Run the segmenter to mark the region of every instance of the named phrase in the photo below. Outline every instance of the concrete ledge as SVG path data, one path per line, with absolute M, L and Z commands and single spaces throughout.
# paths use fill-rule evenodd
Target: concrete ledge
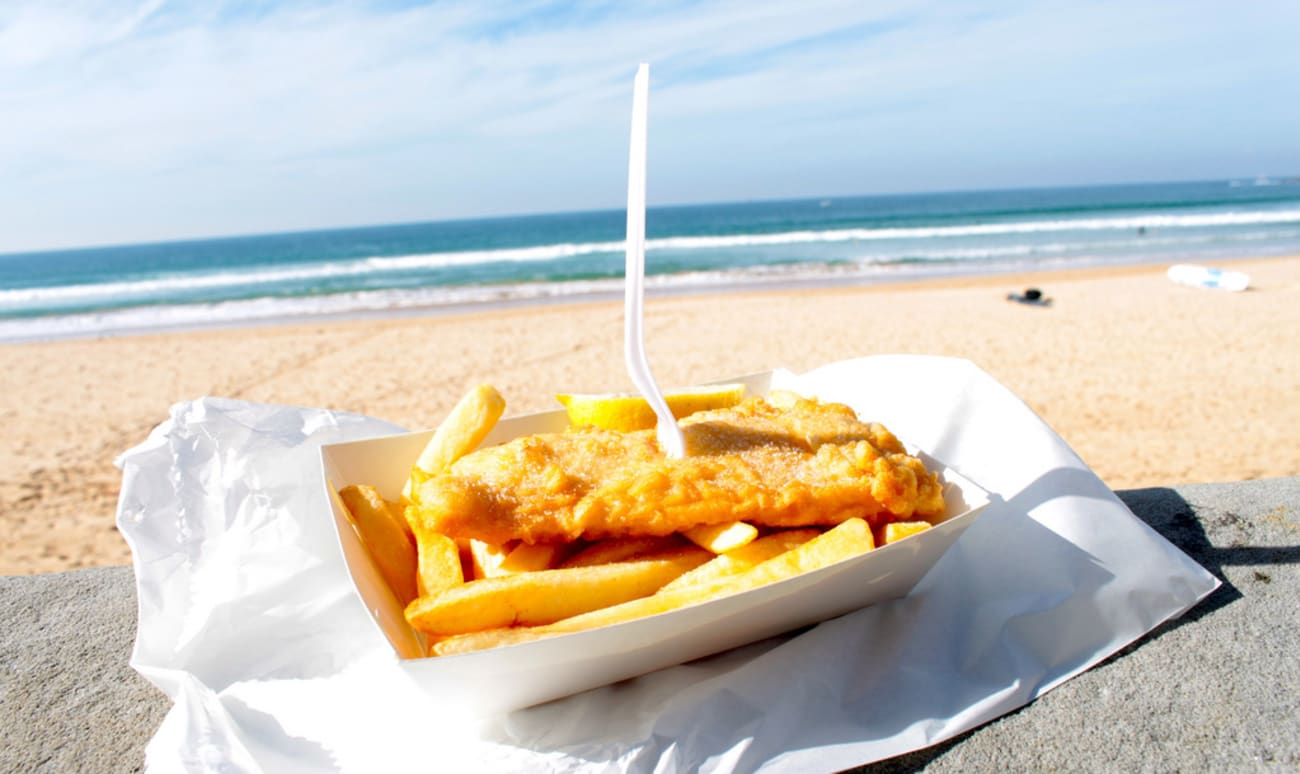
M 102 772 L 143 770 L 145 744 L 157 729 L 170 705 L 168 698 L 128 666 L 135 635 L 137 614 L 133 572 L 130 568 L 103 568 L 33 576 L 0 578 L 0 719 L 0 771 Z
M 1295 770 L 1300 764 L 1300 550 L 1300 477 L 1250 482 L 1133 490 L 1118 493 L 1134 513 L 1224 581 L 1224 586 L 1182 619 L 1165 624 L 1129 648 L 1021 710 L 943 744 L 863 769 L 870 772 L 935 771 L 1198 771 Z M 0 771 L 134 771 L 143 768 L 143 749 L 169 707 L 168 699 L 127 666 L 137 621 L 131 569 L 107 568 L 0 580 Z

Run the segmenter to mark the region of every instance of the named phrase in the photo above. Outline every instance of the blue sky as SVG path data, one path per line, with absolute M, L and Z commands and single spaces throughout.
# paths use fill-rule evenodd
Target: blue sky
M 638 61 L 651 63 L 648 196 L 654 204 L 944 190 L 1300 174 L 1300 4 L 1294 0 L 1231 2 L 803 2 L 228 2 L 21 0 L 0 4 L 0 252 L 59 247 L 520 213 L 616 208 L 624 202 L 632 78 Z

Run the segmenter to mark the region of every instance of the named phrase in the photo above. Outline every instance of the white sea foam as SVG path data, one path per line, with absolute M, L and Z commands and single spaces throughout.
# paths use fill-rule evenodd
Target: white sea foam
M 0 319 L 0 343 L 123 335 L 147 332 L 186 330 L 372 315 L 395 316 L 407 313 L 433 313 L 471 308 L 621 297 L 622 278 L 609 279 L 482 286 L 365 291 L 287 298 L 261 298 L 213 303 L 139 306 L 100 312 L 23 318 Z M 1006 271 L 1026 268 L 1013 256 L 974 263 L 928 265 L 862 262 L 831 264 L 787 264 L 654 276 L 646 279 L 651 293 L 682 294 L 774 286 L 789 287 L 824 285 L 847 281 L 864 282 L 893 281 L 925 276 Z M 1034 262 L 1040 268 L 1078 264 L 1076 259 L 1048 259 Z
M 954 237 L 1033 234 L 1038 233 L 1080 231 L 1191 228 L 1272 224 L 1300 223 L 1300 209 L 1283 211 L 1210 213 L 1177 215 L 1151 215 L 1123 217 L 1021 221 L 953 226 L 848 229 L 725 236 L 679 237 L 653 240 L 647 244 L 648 248 L 669 249 L 703 249 L 721 247 L 774 245 L 821 242 L 872 241 L 898 239 L 932 239 Z
M 622 279 L 611 279 L 465 287 L 364 291 L 305 297 L 263 298 L 216 303 L 142 306 L 92 313 L 0 320 L 0 342 L 11 342 L 128 334 L 147 331 L 178 330 L 374 314 L 393 315 L 413 310 L 436 311 L 476 306 L 533 303 L 620 296 L 622 289 Z M 651 291 L 678 292 L 789 281 L 793 278 L 842 276 L 871 270 L 867 267 L 833 267 L 785 266 L 672 275 L 646 278 Z

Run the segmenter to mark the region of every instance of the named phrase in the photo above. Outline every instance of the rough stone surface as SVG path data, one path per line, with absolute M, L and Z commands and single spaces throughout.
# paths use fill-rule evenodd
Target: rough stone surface
M 0 772 L 114 772 L 142 770 L 144 745 L 160 724 L 169 705 L 167 698 L 128 666 L 137 620 L 133 573 L 130 568 L 103 568 L 33 576 L 0 577 Z
M 1300 587 L 1300 477 L 1259 481 L 1123 491 L 1120 496 L 1138 516 L 1224 581 L 1224 585 L 1183 618 L 1168 622 L 1110 659 L 1020 710 L 940 745 L 858 770 L 867 772 L 1074 771 L 1294 771 L 1300 768 Z M 143 766 L 143 749 L 167 710 L 168 700 L 127 666 L 137 618 L 130 568 L 110 568 L 26 577 L 0 577 L 0 771 L 137 771 Z

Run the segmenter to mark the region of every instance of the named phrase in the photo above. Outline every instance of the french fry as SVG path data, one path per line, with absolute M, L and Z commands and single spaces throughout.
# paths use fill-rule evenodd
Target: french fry
M 692 542 L 717 554 L 733 551 L 755 540 L 759 534 L 757 528 L 742 521 L 734 521 L 719 524 L 701 525 L 686 530 L 681 533 Z
M 502 568 L 502 565 L 514 544 L 502 545 L 491 544 L 475 539 L 469 539 L 469 548 L 474 580 L 478 580 L 511 574 Z
M 560 633 L 549 632 L 536 628 L 498 628 L 448 637 L 431 644 L 430 649 L 434 656 L 454 655 L 495 648 L 555 636 Z
M 423 530 L 417 538 L 418 560 L 417 589 L 420 596 L 426 596 L 436 594 L 463 583 L 464 578 L 459 549 L 455 541 L 447 536 Z
M 405 605 L 417 596 L 417 556 L 415 542 L 404 519 L 392 511 L 374 487 L 366 485 L 352 485 L 339 490 L 338 494 L 350 516 L 351 521 L 383 577 L 401 604 Z
M 801 545 L 764 562 L 747 571 L 710 582 L 678 588 L 566 618 L 543 628 L 547 632 L 574 632 L 657 614 L 727 596 L 808 572 L 873 549 L 875 545 L 870 527 L 863 519 L 853 518 L 845 521 Z
M 763 537 L 727 553 L 718 555 L 706 563 L 680 576 L 661 589 L 660 593 L 687 586 L 710 582 L 725 577 L 741 573 L 800 545 L 822 534 L 820 530 L 808 528 L 778 531 Z
M 892 522 L 884 525 L 882 544 L 888 544 L 896 542 L 914 534 L 930 529 L 932 525 L 928 522 L 922 521 L 909 521 L 907 522 Z
M 433 646 L 434 655 L 450 655 L 516 644 L 556 635 L 581 631 L 666 612 L 738 593 L 820 568 L 873 549 L 875 545 L 871 529 L 864 520 L 855 518 L 847 520 L 823 533 L 810 535 L 816 530 L 792 530 L 786 533 L 792 542 L 807 537 L 803 542 L 741 573 L 706 582 L 675 588 L 665 587 L 655 594 L 564 619 L 550 625 L 492 629 L 446 638 Z M 776 541 L 768 541 L 765 546 L 777 545 Z
M 505 574 L 532 572 L 551 569 L 558 564 L 558 559 L 566 549 L 565 545 L 556 543 L 546 544 L 529 544 L 520 542 L 505 556 L 499 568 Z
M 682 545 L 682 541 L 675 536 L 649 537 L 611 538 L 599 541 L 581 550 L 561 563 L 560 567 L 585 567 L 618 562 L 664 550 Z
M 780 531 L 760 538 L 728 554 L 718 555 L 698 567 L 683 574 L 660 589 L 660 595 L 677 588 L 705 583 L 746 571 L 765 561 L 805 543 L 821 534 L 820 530 L 808 528 Z M 523 628 L 514 627 L 488 630 L 449 637 L 432 645 L 432 653 L 438 656 L 458 654 L 512 645 L 562 633 L 557 631 L 547 631 L 545 627 Z M 660 547 L 667 538 L 646 538 L 642 539 L 611 539 L 599 542 L 577 554 L 562 566 L 570 566 L 569 562 L 580 559 L 589 552 L 595 553 L 603 560 L 608 556 L 616 556 L 619 551 L 638 550 L 642 553 Z M 624 555 L 608 561 L 620 561 L 629 557 Z
M 469 391 L 457 404 L 439 426 L 417 460 L 415 468 L 426 474 L 440 473 L 458 459 L 476 448 L 495 425 L 504 411 L 505 401 L 491 385 L 483 384 Z M 404 487 L 403 496 L 408 502 L 413 501 L 418 484 L 417 477 L 413 476 Z
M 432 597 L 420 597 L 406 606 L 406 618 L 413 627 L 433 636 L 445 636 L 516 625 L 531 626 L 546 624 L 651 594 L 677 576 L 701 564 L 711 556 L 707 551 L 691 546 L 650 559 L 589 567 L 570 568 L 508 575 L 469 582 Z

